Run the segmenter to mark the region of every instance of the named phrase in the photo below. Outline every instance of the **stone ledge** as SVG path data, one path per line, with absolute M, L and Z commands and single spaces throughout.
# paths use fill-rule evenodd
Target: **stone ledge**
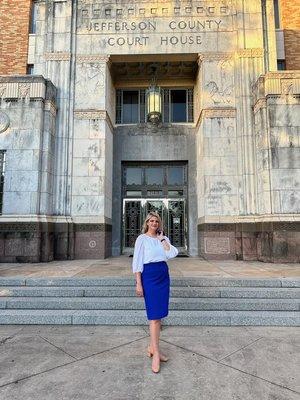
M 48 100 L 54 104 L 56 99 L 56 88 L 50 80 L 46 79 L 42 76 L 33 76 L 25 75 L 23 76 L 0 76 L 0 98 L 7 99 L 41 99 Z

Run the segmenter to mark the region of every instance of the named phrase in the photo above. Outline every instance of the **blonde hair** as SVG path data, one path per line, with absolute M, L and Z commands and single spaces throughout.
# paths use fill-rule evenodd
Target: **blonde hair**
M 146 233 L 148 230 L 148 226 L 147 224 L 149 220 L 153 217 L 157 218 L 159 223 L 158 229 L 162 230 L 162 221 L 160 215 L 156 212 L 152 211 L 150 212 L 149 212 L 145 219 L 143 223 L 142 229 L 142 233 Z

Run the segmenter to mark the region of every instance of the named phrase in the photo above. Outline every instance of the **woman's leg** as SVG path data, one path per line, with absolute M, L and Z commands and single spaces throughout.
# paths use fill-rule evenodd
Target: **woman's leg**
M 150 347 L 153 353 L 152 368 L 153 372 L 159 372 L 160 366 L 160 360 L 159 343 L 160 329 L 161 325 L 161 321 L 159 320 L 152 320 L 149 322 L 150 334 Z
M 159 339 L 160 335 L 161 321 L 159 320 L 150 320 L 149 324 L 150 332 L 150 346 L 153 353 L 158 352 L 159 354 Z

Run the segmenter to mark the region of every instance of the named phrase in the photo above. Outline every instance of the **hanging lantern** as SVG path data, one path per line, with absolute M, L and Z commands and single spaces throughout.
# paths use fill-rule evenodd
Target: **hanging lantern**
M 162 109 L 162 95 L 161 90 L 156 84 L 156 77 L 157 65 L 153 64 L 155 65 L 152 65 L 152 74 L 153 76 L 151 85 L 146 91 L 147 118 L 148 121 L 154 123 L 152 124 L 156 124 L 161 121 Z
M 162 98 L 161 94 L 161 90 L 158 86 L 151 85 L 147 91 L 146 90 L 147 111 L 147 120 L 153 123 L 159 123 L 161 120 L 161 113 L 162 109 L 161 102 L 162 104 L 161 98 Z

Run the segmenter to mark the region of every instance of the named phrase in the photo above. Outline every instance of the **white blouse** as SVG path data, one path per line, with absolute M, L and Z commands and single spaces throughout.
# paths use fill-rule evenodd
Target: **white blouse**
M 170 250 L 165 250 L 162 244 L 159 239 L 151 237 L 145 234 L 140 234 L 137 239 L 135 243 L 132 267 L 134 273 L 139 272 L 143 272 L 143 265 L 147 263 L 153 262 L 166 261 L 177 256 L 178 252 L 177 248 L 171 245 L 169 240 L 165 235 L 164 237 L 170 246 Z

